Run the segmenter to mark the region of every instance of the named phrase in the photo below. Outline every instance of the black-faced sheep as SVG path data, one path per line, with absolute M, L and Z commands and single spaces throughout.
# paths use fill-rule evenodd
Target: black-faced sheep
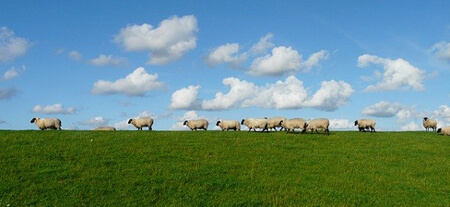
M 437 124 L 437 120 L 429 119 L 428 117 L 424 117 L 423 120 L 423 126 L 425 127 L 426 131 L 429 131 L 429 128 L 432 128 L 434 132 L 435 130 L 436 132 Z
M 184 121 L 183 125 L 187 126 L 193 131 L 199 129 L 204 129 L 206 131 L 208 127 L 209 122 L 205 119 L 199 119 L 195 120 L 188 120 Z
M 354 122 L 355 126 L 358 126 L 359 131 L 365 132 L 365 131 L 370 129 L 370 132 L 375 132 L 375 128 L 376 122 L 374 120 L 368 119 L 359 119 Z
M 42 130 L 49 129 L 61 130 L 61 120 L 56 118 L 43 118 L 41 119 L 37 117 L 35 117 L 29 122 L 31 123 L 35 123 L 38 128 Z
M 236 131 L 240 131 L 240 125 L 238 121 L 232 120 L 219 120 L 218 122 L 217 120 L 216 126 L 218 126 L 223 130 L 221 131 L 228 130 L 232 129 Z
M 152 130 L 153 120 L 152 118 L 139 118 L 135 119 L 129 119 L 128 124 L 133 124 L 138 130 L 142 130 L 143 127 L 148 127 L 149 130 Z

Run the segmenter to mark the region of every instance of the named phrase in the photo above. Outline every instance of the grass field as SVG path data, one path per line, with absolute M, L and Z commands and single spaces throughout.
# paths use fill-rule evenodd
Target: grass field
M 0 206 L 109 206 L 114 205 L 137 206 L 283 206 L 287 205 L 320 206 L 450 206 L 450 137 L 441 136 L 431 132 L 379 132 L 375 133 L 333 132 L 330 136 L 305 134 L 228 132 L 214 131 L 183 132 L 163 131 L 127 131 L 105 132 L 83 131 L 0 131 Z

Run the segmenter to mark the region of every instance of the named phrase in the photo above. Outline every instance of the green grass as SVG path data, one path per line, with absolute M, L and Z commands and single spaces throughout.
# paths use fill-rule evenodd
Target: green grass
M 382 132 L 372 133 L 346 132 L 332 132 L 331 136 L 306 134 L 227 132 L 215 131 L 202 132 L 133 131 L 99 132 L 87 131 L 0 131 L 0 206 L 108 206 L 115 205 L 138 206 L 283 206 L 287 205 L 320 206 L 450 206 L 450 138 L 430 132 Z

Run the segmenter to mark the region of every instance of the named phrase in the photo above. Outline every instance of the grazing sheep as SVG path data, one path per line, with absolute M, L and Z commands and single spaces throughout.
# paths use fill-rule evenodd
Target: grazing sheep
M 218 126 L 223 130 L 221 131 L 232 129 L 236 131 L 240 131 L 240 125 L 238 121 L 232 120 L 219 120 L 218 122 L 217 120 L 216 126 Z
M 450 136 L 450 126 L 446 126 L 448 127 L 439 128 L 437 131 L 437 133 L 440 133 L 446 136 Z
M 38 128 L 42 130 L 49 129 L 61 130 L 61 120 L 56 118 L 45 118 L 41 119 L 37 117 L 35 117 L 29 122 L 31 123 L 35 123 Z
M 92 130 L 99 131 L 116 131 L 116 128 L 115 127 L 107 126 L 101 126 L 103 127 L 98 127 Z
M 304 119 L 298 118 L 292 118 L 294 119 L 285 120 L 281 120 L 279 124 L 287 130 L 287 133 L 289 133 L 289 131 L 295 132 L 295 129 L 302 129 L 302 132 L 303 134 L 306 130 L 306 126 L 305 128 L 306 122 Z
M 255 131 L 257 130 L 255 129 L 262 129 L 261 133 L 262 132 L 266 131 L 269 132 L 268 129 L 268 123 L 267 119 L 261 119 L 250 118 L 246 119 L 242 119 L 241 123 L 242 125 L 246 125 L 249 129 L 249 133 L 252 129 Z
M 435 130 L 436 132 L 437 124 L 437 120 L 429 119 L 428 117 L 424 117 L 423 120 L 423 126 L 425 127 L 426 131 L 429 131 L 429 128 L 432 128 L 434 132 Z
M 376 122 L 374 120 L 368 119 L 359 119 L 354 122 L 355 126 L 358 126 L 359 131 L 365 132 L 366 128 L 368 131 L 370 128 L 370 132 L 375 132 L 375 128 Z
M 184 121 L 183 125 L 185 125 L 189 127 L 192 131 L 199 129 L 204 129 L 206 131 L 208 127 L 208 121 L 204 119 L 199 119 L 197 120 L 188 120 Z
M 329 124 L 329 120 L 325 118 L 321 118 L 317 119 L 314 119 L 310 121 L 310 122 L 306 124 L 306 131 L 310 129 L 313 134 L 314 130 L 319 134 L 318 129 L 323 129 L 325 134 L 326 132 L 329 136 L 329 128 L 328 130 Z
M 281 126 L 280 122 L 283 121 L 287 120 L 286 119 L 285 117 L 279 117 L 269 118 L 265 117 L 265 119 L 267 119 L 268 124 L 267 128 L 271 130 L 274 129 L 276 131 L 277 131 L 276 127 L 281 127 L 280 130 L 280 131 L 283 130 L 283 126 Z
M 128 124 L 133 124 L 138 130 L 142 130 L 143 127 L 148 127 L 149 130 L 152 130 L 153 120 L 152 118 L 139 118 L 135 119 L 129 119 Z

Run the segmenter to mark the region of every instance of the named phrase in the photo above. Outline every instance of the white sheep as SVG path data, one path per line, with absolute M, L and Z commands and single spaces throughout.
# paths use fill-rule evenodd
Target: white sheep
M 133 124 L 138 130 L 142 130 L 143 127 L 148 127 L 149 130 L 152 130 L 153 120 L 153 119 L 148 117 L 146 118 L 141 118 L 133 119 L 129 119 L 128 124 Z
M 448 127 L 439 128 L 437 131 L 437 133 L 440 133 L 447 136 L 450 136 L 450 126 L 446 126 Z
M 238 121 L 232 120 L 219 120 L 218 122 L 217 120 L 216 126 L 218 126 L 223 130 L 221 131 L 228 130 L 232 129 L 236 131 L 240 131 L 240 125 Z
M 329 128 L 328 130 L 329 124 L 329 120 L 325 118 L 320 118 L 318 119 L 314 119 L 310 121 L 306 124 L 306 131 L 311 130 L 312 134 L 314 131 L 315 130 L 318 134 L 318 130 L 320 129 L 324 130 L 324 133 L 327 133 L 329 136 Z
M 295 132 L 295 129 L 302 129 L 302 133 L 304 133 L 306 130 L 306 122 L 304 119 L 300 118 L 292 118 L 294 119 L 282 120 L 280 121 L 280 125 L 286 129 L 288 134 L 289 132 L 290 131 Z
M 371 132 L 375 132 L 375 128 L 376 122 L 374 120 L 368 119 L 358 119 L 360 120 L 356 120 L 354 123 L 355 126 L 358 126 L 359 131 L 365 132 L 366 128 L 368 130 L 370 129 Z
M 425 127 L 426 131 L 429 131 L 429 128 L 432 128 L 434 132 L 435 130 L 436 132 L 437 124 L 437 120 L 429 119 L 428 117 L 424 117 L 423 120 L 423 126 Z
M 38 128 L 42 130 L 49 129 L 61 130 L 61 125 L 62 127 L 61 121 L 60 119 L 54 118 L 45 118 L 41 119 L 37 117 L 35 117 L 29 122 L 31 123 L 35 123 Z
M 249 118 L 245 118 L 247 119 L 242 119 L 241 124 L 246 126 L 249 128 L 249 132 L 253 129 L 255 132 L 256 130 L 257 129 L 262 129 L 261 133 L 262 132 L 266 131 L 269 132 L 268 129 L 268 123 L 267 119 L 261 119 Z
M 277 117 L 269 118 L 265 117 L 265 119 L 267 119 L 268 124 L 267 128 L 271 130 L 274 129 L 276 131 L 277 131 L 276 127 L 281 127 L 280 130 L 280 131 L 283 130 L 283 126 L 280 125 L 281 121 L 285 121 L 287 119 L 284 117 Z
M 116 128 L 111 126 L 100 126 L 102 127 L 98 127 L 92 130 L 99 131 L 116 131 Z
M 205 119 L 198 119 L 196 120 L 188 120 L 184 121 L 183 125 L 185 125 L 189 127 L 192 131 L 199 129 L 204 129 L 206 131 L 208 127 L 209 122 Z

